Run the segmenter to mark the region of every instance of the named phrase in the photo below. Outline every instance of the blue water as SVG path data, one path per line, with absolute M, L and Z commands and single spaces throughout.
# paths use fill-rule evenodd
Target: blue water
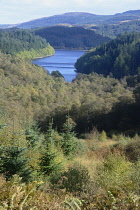
M 56 50 L 54 55 L 50 57 L 47 57 L 39 59 L 34 60 L 33 63 L 43 67 L 50 73 L 53 71 L 59 71 L 64 77 L 67 82 L 70 82 L 76 77 L 77 73 L 75 71 L 74 65 L 77 59 L 82 56 L 85 52 L 85 51 L 67 50 Z

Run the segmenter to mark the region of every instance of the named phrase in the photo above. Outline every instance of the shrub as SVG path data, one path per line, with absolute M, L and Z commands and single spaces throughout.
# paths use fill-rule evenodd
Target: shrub
M 109 190 L 118 190 L 122 188 L 129 188 L 132 183 L 131 180 L 131 176 L 132 164 L 128 161 L 127 161 L 125 156 L 117 152 L 116 153 L 112 153 L 107 156 L 102 165 L 98 167 L 97 172 L 97 181 L 99 185 L 100 186 L 104 189 Z
M 107 210 L 126 210 L 138 210 L 140 207 L 140 197 L 133 193 L 126 193 L 126 192 L 122 190 L 116 195 L 115 195 L 110 191 L 100 192 L 98 195 L 94 196 L 92 202 L 88 205 L 86 209 L 90 209 Z
M 102 131 L 99 137 L 100 142 L 101 141 L 103 141 L 107 140 L 107 136 L 105 131 Z
M 33 209 L 42 210 L 50 210 L 48 209 L 57 210 L 62 210 L 66 209 L 62 206 L 61 206 L 65 201 L 65 194 L 61 192 L 61 193 L 55 192 L 45 192 L 37 188 L 42 184 L 35 181 L 27 184 L 23 183 L 21 183 L 21 179 L 18 175 L 14 175 L 11 180 L 7 181 L 2 177 L 0 177 L 0 209 L 3 210 L 13 209 L 14 210 L 29 210 Z
M 126 147 L 125 152 L 126 150 L 126 155 L 129 159 L 130 161 L 134 162 L 139 160 L 140 158 L 140 140 L 137 140 L 137 141 L 129 143 Z
M 56 176 L 51 179 L 52 184 L 55 184 L 53 185 L 63 189 L 65 188 L 67 192 L 75 192 L 79 193 L 87 190 L 87 187 L 90 182 L 90 177 L 88 171 L 86 167 L 76 163 L 74 165 L 68 168 L 68 170 L 61 174 Z

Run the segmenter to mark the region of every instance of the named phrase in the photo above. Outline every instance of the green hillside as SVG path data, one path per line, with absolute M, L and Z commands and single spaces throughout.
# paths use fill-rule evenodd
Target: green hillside
M 58 129 L 62 129 L 62 125 L 69 110 L 73 119 L 77 124 L 76 129 L 78 133 L 84 132 L 94 124 L 95 125 L 99 121 L 97 120 L 93 124 L 92 119 L 90 120 L 88 119 L 90 115 L 94 115 L 95 112 L 98 117 L 98 112 L 103 114 L 105 106 L 103 101 L 106 101 L 106 113 L 109 113 L 111 109 L 114 104 L 120 102 L 122 96 L 130 96 L 130 100 L 131 98 L 132 92 L 125 88 L 125 84 L 122 84 L 117 80 L 110 78 L 105 78 L 96 74 L 88 76 L 84 75 L 79 75 L 77 79 L 73 83 L 68 83 L 61 77 L 53 77 L 48 74 L 43 68 L 32 65 L 18 57 L 14 57 L 10 55 L 6 55 L 1 53 L 0 68 L 1 84 L 0 88 L 1 100 L 1 104 L 2 110 L 4 109 L 6 113 L 7 119 L 11 117 L 15 119 L 15 126 L 18 125 L 18 121 L 28 121 L 32 122 L 35 120 L 40 121 L 41 129 L 45 129 L 48 125 L 48 121 L 52 118 L 54 119 L 54 124 Z M 109 96 L 106 92 L 107 88 L 110 93 Z M 119 92 L 117 96 L 115 96 L 115 91 Z M 102 127 L 99 122 L 99 127 Z M 91 107 L 91 103 L 93 104 Z
M 88 28 L 95 30 L 95 32 L 101 35 L 108 37 L 112 39 L 116 38 L 118 35 L 124 33 L 126 30 L 128 33 L 133 32 L 140 32 L 140 20 L 134 20 L 130 21 L 124 21 L 123 23 L 123 21 L 117 24 L 107 24 L 99 26 L 100 25 L 96 26 L 93 26 Z
M 34 33 L 47 40 L 54 48 L 59 49 L 90 49 L 110 40 L 109 38 L 101 36 L 101 35 L 95 33 L 94 31 L 82 28 L 83 27 L 75 27 L 57 26 L 53 26 L 55 27 L 50 27 L 34 30 Z
M 64 80 L 60 75 L 51 76 L 46 70 L 33 64 L 25 59 L 18 57 L 19 53 L 24 52 L 21 57 L 35 48 L 35 52 L 47 45 L 45 40 L 37 36 L 31 34 L 27 31 L 14 29 L 11 34 L 9 31 L 1 32 L 1 50 L 7 50 L 5 54 L 0 51 L 0 209 L 29 210 L 33 209 L 42 210 L 46 209 L 61 210 L 66 210 L 71 209 L 78 210 L 91 209 L 104 210 L 115 209 L 122 210 L 138 210 L 140 206 L 140 130 L 140 75 L 131 76 L 119 80 L 112 77 L 106 77 L 93 72 L 89 75 L 85 74 L 79 74 L 73 82 L 69 83 Z M 100 57 L 105 56 L 112 57 L 112 60 L 118 56 L 118 64 L 121 60 L 121 55 L 123 55 L 127 66 L 126 52 L 132 54 L 133 51 L 133 57 L 128 57 L 136 67 L 139 56 L 139 43 L 140 35 L 135 33 L 121 36 L 114 40 L 97 48 L 93 51 L 86 54 L 87 58 L 90 53 L 97 53 L 100 55 L 94 55 L 93 60 L 100 60 L 96 68 L 103 63 L 106 70 L 107 68 L 106 63 L 101 62 Z M 5 40 L 2 32 L 6 36 Z M 115 72 L 117 76 L 121 74 Z
M 121 78 L 125 76 L 134 75 L 138 74 L 139 73 L 140 65 L 140 61 L 139 57 L 140 53 L 140 35 L 139 33 L 135 33 L 127 34 L 127 33 L 117 37 L 116 39 L 104 44 L 101 46 L 88 52 L 87 54 L 78 59 L 75 65 L 77 72 L 83 73 L 87 73 L 88 74 L 92 72 L 95 72 L 99 74 L 103 74 L 105 76 L 111 75 L 116 78 Z
M 50 55 L 54 53 L 54 49 L 47 43 L 45 39 L 43 39 L 40 37 L 33 34 L 26 30 L 24 30 L 13 28 L 14 29 L 10 29 L 0 30 L 0 48 L 1 52 L 8 54 L 16 55 L 20 57 L 25 58 L 31 59 L 37 57 Z

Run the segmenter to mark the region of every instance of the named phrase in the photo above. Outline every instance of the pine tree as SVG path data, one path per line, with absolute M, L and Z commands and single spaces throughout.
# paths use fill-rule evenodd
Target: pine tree
M 75 124 L 73 120 L 68 116 L 67 115 L 66 121 L 67 122 L 65 122 L 63 127 L 64 131 L 62 134 L 63 137 L 62 146 L 63 151 L 66 156 L 73 154 L 75 150 L 76 145 L 75 140 L 75 132 L 73 131 Z
M 61 170 L 62 166 L 61 161 L 57 160 L 58 155 L 59 155 L 56 149 L 56 148 L 50 146 L 46 148 L 46 150 L 41 158 L 40 167 L 40 171 L 45 175 L 51 176 L 50 175 L 57 172 Z
M 9 147 L 1 148 L 0 151 L 0 173 L 4 174 L 4 175 L 8 181 L 9 177 L 10 178 L 15 174 L 17 174 L 22 177 L 23 181 L 28 181 L 30 179 L 31 171 L 28 166 L 27 164 L 27 160 L 24 156 L 24 149 L 22 149 L 16 146 L 12 146 L 14 147 Z

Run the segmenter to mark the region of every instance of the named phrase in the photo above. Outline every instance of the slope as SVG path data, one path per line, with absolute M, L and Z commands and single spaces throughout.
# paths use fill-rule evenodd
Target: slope
M 30 59 L 41 56 L 49 55 L 54 53 L 54 49 L 47 43 L 45 39 L 43 39 L 40 37 L 33 34 L 26 30 L 19 29 L 13 28 L 14 29 L 10 29 L 0 30 L 0 48 L 1 52 L 8 54 L 16 55 L 23 58 L 27 58 Z
M 57 26 L 51 26 L 53 27 L 49 27 L 38 29 L 37 28 L 34 32 L 35 34 L 40 36 L 48 41 L 54 48 L 61 49 L 90 49 L 110 40 L 110 39 L 101 35 L 95 33 L 94 31 L 82 28 L 83 27 L 75 27 Z
M 83 73 L 87 73 L 95 72 L 99 74 L 103 74 L 105 76 L 111 75 L 119 79 L 125 76 L 134 75 L 138 74 L 140 69 L 140 61 L 139 57 L 140 53 L 140 33 L 136 33 L 126 34 L 128 33 L 119 36 L 116 39 L 104 44 L 96 49 L 89 52 L 85 55 L 83 57 L 79 58 L 75 65 L 77 70 L 77 72 Z
M 122 21 L 131 20 L 135 20 L 140 19 L 140 10 L 131 10 L 133 11 L 128 11 L 121 13 L 120 13 L 113 15 L 98 15 L 89 13 L 81 12 L 71 12 L 59 15 L 49 16 L 51 17 L 45 17 L 18 24 L 16 26 L 20 28 L 32 28 L 45 27 L 60 24 L 69 24 L 74 25 L 93 24 L 97 25 L 110 24 L 114 24 L 118 23 Z M 15 26 L 16 25 L 11 25 L 11 27 Z

